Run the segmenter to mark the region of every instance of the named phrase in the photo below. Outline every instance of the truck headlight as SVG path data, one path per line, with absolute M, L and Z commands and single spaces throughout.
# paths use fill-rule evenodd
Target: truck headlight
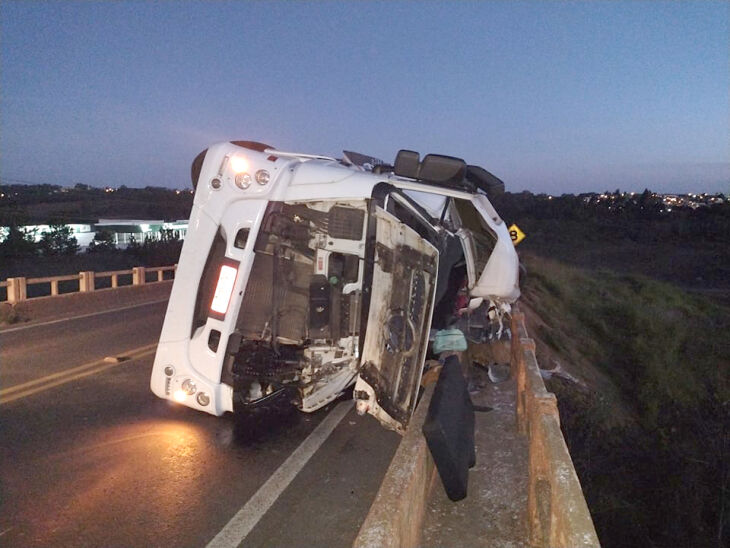
M 194 382 L 190 379 L 185 379 L 182 384 L 181 387 L 182 391 L 187 395 L 191 395 L 195 393 L 197 389 L 197 388 Z
M 251 183 L 251 177 L 247 172 L 242 172 L 235 175 L 235 182 L 236 186 L 243 190 L 247 189 Z
M 260 169 L 262 170 L 258 170 L 255 174 L 255 177 L 258 184 L 262 185 L 266 185 L 270 180 L 270 172 L 264 169 Z

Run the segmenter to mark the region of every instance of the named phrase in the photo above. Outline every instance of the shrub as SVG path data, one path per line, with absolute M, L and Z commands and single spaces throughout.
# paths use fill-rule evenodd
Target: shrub
M 43 233 L 40 241 L 38 245 L 41 252 L 44 256 L 73 255 L 78 252 L 79 247 L 76 239 L 72 234 L 71 228 L 64 224 L 51 224 L 49 231 Z
M 107 231 L 100 231 L 95 234 L 94 238 L 87 248 L 88 253 L 106 252 L 115 251 L 117 250 L 113 234 Z
M 0 244 L 0 258 L 7 260 L 14 260 L 27 258 L 36 255 L 38 247 L 34 239 L 33 235 L 26 230 L 17 226 L 10 225 L 7 237 Z

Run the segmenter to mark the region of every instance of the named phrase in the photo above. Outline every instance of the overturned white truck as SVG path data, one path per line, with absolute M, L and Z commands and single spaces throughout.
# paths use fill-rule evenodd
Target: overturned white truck
M 280 151 L 255 141 L 216 143 L 193 161 L 194 203 L 152 371 L 151 388 L 156 395 L 214 415 L 287 402 L 308 413 L 332 401 L 353 384 L 358 411 L 371 413 L 387 427 L 403 431 L 415 406 L 431 328 L 444 328 L 453 316 L 457 293 L 468 293 L 472 314 L 503 314 L 519 296 L 518 261 L 507 229 L 487 198 L 504 184 L 484 169 L 453 157 L 400 150 L 392 166 L 356 153 L 345 152 L 341 159 Z

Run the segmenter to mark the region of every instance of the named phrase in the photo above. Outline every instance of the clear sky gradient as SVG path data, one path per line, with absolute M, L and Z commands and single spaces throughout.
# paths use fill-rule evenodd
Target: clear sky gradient
M 189 187 L 189 166 L 196 153 L 217 141 L 243 139 L 263 141 L 279 149 L 339 156 L 345 148 L 392 160 L 399 148 L 454 155 L 484 166 L 506 182 L 508 190 L 556 193 L 650 188 L 662 192 L 730 192 L 729 30 L 730 2 L 272 2 L 4 2 L 0 3 L 0 176 L 2 182 Z

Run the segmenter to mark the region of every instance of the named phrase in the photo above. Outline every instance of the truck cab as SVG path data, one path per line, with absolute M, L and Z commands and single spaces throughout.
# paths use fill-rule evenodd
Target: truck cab
M 257 142 L 237 141 L 213 145 L 194 159 L 192 170 L 195 198 L 152 371 L 151 388 L 156 395 L 214 415 L 290 403 L 305 412 L 313 412 L 337 398 L 353 384 L 358 411 L 371 413 L 388 428 L 403 432 L 414 409 L 431 329 L 445 327 L 453 316 L 457 294 L 467 293 L 472 314 L 505 313 L 519 296 L 518 261 L 507 229 L 487 197 L 504 185 L 486 170 L 452 157 L 400 150 L 393 165 L 349 151 L 340 158 L 285 152 Z

